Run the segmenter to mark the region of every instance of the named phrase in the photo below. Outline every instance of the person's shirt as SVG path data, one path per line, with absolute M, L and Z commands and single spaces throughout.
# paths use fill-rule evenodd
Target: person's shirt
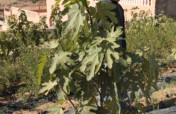
M 121 26 L 122 27 L 123 35 L 122 37 L 125 38 L 125 22 L 124 11 L 120 4 L 118 3 L 117 4 L 117 5 L 116 9 L 117 7 L 116 16 L 118 20 L 118 26 Z
M 124 11 L 121 5 L 117 2 L 113 0 L 103 0 L 103 2 L 115 4 L 114 5 L 117 7 L 113 10 L 111 11 L 114 12 L 118 21 L 118 23 L 113 25 L 115 25 L 115 27 L 120 27 L 118 26 L 122 27 L 122 33 L 121 37 L 124 38 L 126 37 L 125 32 L 125 22 Z M 126 50 L 126 41 L 124 40 L 122 40 L 121 44 L 124 49 Z

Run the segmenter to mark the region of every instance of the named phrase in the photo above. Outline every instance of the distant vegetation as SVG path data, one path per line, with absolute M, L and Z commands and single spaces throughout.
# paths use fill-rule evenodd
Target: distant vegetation
M 150 53 L 154 53 L 158 58 L 164 59 L 168 57 L 172 53 L 172 49 L 176 48 L 176 29 L 173 28 L 176 28 L 176 19 L 167 17 L 167 16 L 161 14 L 156 17 L 156 18 L 148 16 L 149 15 L 145 12 L 141 11 L 141 13 L 136 17 L 134 14 L 134 18 L 131 20 L 130 25 L 126 30 L 127 38 L 126 37 L 128 51 L 133 52 L 134 52 L 138 49 L 142 49 L 144 48 L 148 49 Z
M 25 12 L 21 12 L 20 18 L 16 19 L 13 15 L 10 19 L 9 22 L 9 26 L 10 26 L 9 30 L 4 32 L 0 32 L 0 72 L 0 95 L 5 95 L 9 93 L 23 93 L 28 92 L 32 95 L 36 95 L 38 94 L 39 86 L 37 82 L 37 78 L 34 73 L 35 70 L 38 63 L 39 58 L 45 54 L 43 53 L 47 52 L 47 50 L 43 50 L 39 45 L 41 45 L 45 40 L 46 42 L 48 37 L 47 34 L 46 29 L 45 18 L 42 19 L 40 23 L 36 24 L 33 23 L 28 21 L 26 17 Z

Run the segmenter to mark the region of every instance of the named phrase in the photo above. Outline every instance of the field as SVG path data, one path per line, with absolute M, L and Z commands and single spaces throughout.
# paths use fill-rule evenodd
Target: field
M 44 17 L 40 22 L 36 24 L 27 20 L 25 12 L 21 12 L 18 18 L 11 16 L 9 22 L 9 30 L 4 32 L 0 32 L 0 113 L 5 114 L 35 114 L 42 113 L 67 114 L 75 111 L 80 114 L 115 114 L 121 112 L 121 114 L 141 114 L 150 112 L 154 114 L 160 109 L 172 107 L 172 112 L 175 112 L 176 96 L 176 49 L 175 45 L 176 41 L 176 29 L 176 19 L 168 17 L 162 14 L 156 18 L 148 16 L 146 12 L 141 12 L 141 14 L 131 20 L 129 26 L 126 26 L 126 37 L 127 49 L 125 50 L 121 45 L 121 28 L 114 29 L 111 22 L 107 20 L 107 16 L 114 23 L 118 22 L 112 13 L 112 15 L 107 14 L 112 8 L 111 4 L 106 5 L 100 2 L 96 8 L 88 7 L 87 3 L 82 4 L 75 1 L 70 2 L 72 3 L 67 2 L 67 6 L 73 7 L 66 7 L 66 10 L 59 12 L 57 7 L 53 9 L 52 16 L 52 20 L 55 27 L 52 31 L 48 31 Z M 64 16 L 65 13 L 69 15 L 67 22 L 62 22 L 60 17 Z M 21 1 L 3 2 L 8 5 L 24 3 Z M 98 20 L 102 21 L 101 25 Z M 105 10 L 102 12 L 98 11 Z

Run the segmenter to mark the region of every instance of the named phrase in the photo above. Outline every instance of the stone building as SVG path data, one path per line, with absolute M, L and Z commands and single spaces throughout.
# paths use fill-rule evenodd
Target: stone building
M 131 13 L 131 9 L 135 7 L 138 7 L 138 10 L 135 11 L 139 12 L 140 10 L 149 11 L 150 11 L 152 16 L 156 16 L 157 15 L 163 11 L 164 11 L 165 14 L 172 17 L 176 17 L 176 0 L 120 0 L 120 3 L 125 10 L 128 10 L 125 12 L 125 16 L 127 21 L 131 19 L 132 18 Z
M 14 15 L 16 15 L 18 18 L 19 12 L 19 10 L 21 10 L 25 11 L 28 21 L 31 21 L 35 23 L 38 23 L 42 17 L 47 15 L 47 13 L 46 4 L 29 4 L 27 5 L 23 5 L 11 6 L 10 8 L 8 7 L 4 7 L 4 20 L 2 21 L 0 21 L 0 31 L 7 30 L 8 28 L 8 20 L 9 16 Z
M 119 4 L 120 3 L 121 4 L 125 11 L 125 17 L 126 21 L 130 21 L 132 17 L 131 14 L 131 9 L 137 7 L 139 8 L 136 10 L 135 11 L 139 13 L 141 10 L 148 11 L 149 11 L 152 16 L 156 16 L 157 15 L 163 11 L 164 11 L 166 15 L 173 17 L 176 17 L 176 0 L 120 0 Z M 48 25 L 51 25 L 51 21 L 50 18 L 52 7 L 54 6 L 55 2 L 55 0 L 46 0 L 47 2 L 47 16 L 48 20 L 47 18 Z M 91 6 L 95 6 L 96 4 L 99 0 L 89 0 Z M 60 8 L 63 9 L 63 7 L 60 3 Z M 65 16 L 63 20 L 66 20 L 67 19 Z M 64 0 L 60 0 L 62 1 Z
M 8 8 L 4 7 L 4 22 L 7 23 L 7 21 L 9 17 L 9 16 L 14 15 L 18 16 L 19 14 L 19 10 L 21 10 L 25 11 L 27 16 L 28 20 L 34 22 L 34 23 L 38 23 L 43 16 L 46 16 L 47 13 L 46 4 L 35 4 L 37 5 L 31 4 L 29 4 L 25 6 L 24 5 L 20 6 L 21 5 L 15 6 L 10 7 L 12 8 Z
M 120 0 L 120 2 L 119 2 L 125 10 L 125 17 L 126 21 L 130 21 L 131 17 L 132 19 L 131 13 L 131 9 L 135 7 L 137 7 L 139 8 L 135 11 L 137 12 L 141 11 L 139 10 L 150 11 L 152 16 L 156 16 L 158 14 L 162 11 L 164 11 L 166 15 L 174 17 L 176 17 L 176 0 Z M 42 16 L 46 16 L 47 18 L 46 22 L 49 28 L 50 28 L 54 27 L 51 20 L 51 14 L 52 10 L 54 7 L 56 0 L 46 0 L 46 4 L 42 4 L 34 5 L 33 4 L 25 6 L 14 6 L 10 8 L 4 8 L 4 22 L 1 21 L 0 26 L 0 30 L 3 30 L 3 28 L 7 28 L 7 20 L 10 15 L 15 14 L 13 15 L 18 15 L 18 10 L 21 9 L 25 11 L 27 15 L 28 20 L 33 22 L 38 23 Z M 95 6 L 96 4 L 99 0 L 89 0 L 91 6 Z M 64 7 L 61 4 L 62 0 L 61 1 L 59 5 L 59 6 L 62 11 Z M 62 19 L 63 21 L 67 20 L 67 16 L 66 16 Z M 6 27 L 3 27 L 4 26 Z
M 52 8 L 53 10 L 56 0 L 46 0 L 47 8 L 47 25 L 50 27 L 52 27 L 51 16 Z M 97 2 L 98 1 L 100 0 L 88 0 L 90 1 L 90 5 L 93 6 L 95 6 Z M 61 3 L 64 1 L 62 0 L 61 1 L 59 5 L 61 11 L 62 10 L 63 10 L 64 7 L 63 6 Z M 67 16 L 64 16 L 62 20 L 64 21 L 67 20 Z

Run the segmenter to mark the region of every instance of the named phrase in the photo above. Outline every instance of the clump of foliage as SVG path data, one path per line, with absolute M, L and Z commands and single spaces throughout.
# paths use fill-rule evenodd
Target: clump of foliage
M 63 100 L 68 99 L 75 109 L 77 113 L 85 114 L 96 113 L 107 114 L 111 114 L 124 113 L 120 108 L 120 102 L 126 102 L 123 96 L 128 90 L 132 91 L 130 96 L 132 103 L 135 99 L 135 91 L 141 90 L 146 97 L 146 101 L 150 101 L 150 96 L 149 92 L 152 87 L 156 89 L 156 86 L 158 74 L 157 64 L 155 58 L 153 54 L 146 54 L 146 50 L 137 52 L 139 54 L 129 53 L 125 53 L 120 44 L 122 39 L 120 36 L 122 32 L 120 28 L 114 28 L 113 25 L 118 22 L 116 19 L 115 14 L 111 12 L 115 7 L 113 4 L 100 1 L 96 4 L 96 8 L 89 6 L 89 2 L 86 0 L 64 0 L 62 4 L 63 4 L 65 8 L 62 12 L 58 8 L 59 1 L 61 0 L 57 0 L 56 7 L 53 11 L 53 20 L 56 25 L 56 33 L 54 37 L 59 39 L 50 44 L 51 50 L 55 50 L 52 55 L 48 54 L 46 55 L 53 58 L 51 66 L 48 70 L 50 71 L 49 80 L 42 84 L 43 88 L 39 92 L 47 94 L 56 86 L 56 92 L 58 96 L 59 103 L 63 103 Z M 42 65 L 46 63 L 46 56 L 40 59 L 40 63 L 36 71 L 39 77 L 41 77 L 41 73 L 44 66 Z M 69 98 L 70 91 L 74 93 L 74 98 L 83 102 L 76 107 Z M 63 110 L 58 108 L 53 107 L 47 110 L 56 113 L 63 114 Z M 65 14 L 68 14 L 68 19 L 66 22 L 62 22 L 61 19 Z M 98 101 L 97 96 L 101 96 Z
M 47 26 L 45 22 L 46 18 L 45 17 L 41 19 L 41 21 L 37 24 L 32 23 L 27 20 L 27 17 L 24 11 L 20 11 L 20 14 L 18 18 L 14 15 L 11 16 L 8 21 L 9 27 L 8 31 L 6 32 L 2 32 L 0 35 L 0 58 L 2 59 L 6 59 L 6 61 L 9 57 L 9 55 L 13 56 L 12 58 L 14 59 L 18 57 L 20 55 L 20 51 L 27 47 L 34 46 L 38 46 L 43 43 L 43 42 L 48 40 L 48 34 L 46 30 L 47 28 Z
M 147 48 L 149 48 L 150 52 L 155 54 L 157 57 L 161 58 L 165 58 L 170 54 L 172 49 L 175 48 L 176 38 L 176 30 L 174 29 L 176 26 L 176 20 L 173 18 L 168 17 L 162 14 L 158 15 L 157 17 L 153 17 L 149 16 L 148 12 L 141 11 L 139 14 L 135 13 L 135 9 L 133 12 L 133 18 L 130 22 L 129 28 L 128 26 L 126 30 L 127 41 L 127 45 L 128 51 L 133 52 L 134 52 L 138 49 Z
M 32 95 L 37 95 L 39 88 L 39 86 L 37 82 L 37 78 L 34 73 L 36 67 L 38 63 L 39 58 L 43 55 L 45 50 L 38 49 L 34 48 L 27 48 L 23 50 L 18 58 L 15 62 L 7 61 L 2 61 L 1 64 L 2 64 L 0 67 L 1 72 L 0 75 L 0 94 L 3 95 L 14 93 L 22 93 L 29 92 L 31 96 Z
M 1 77 L 0 86 L 0 94 L 15 93 L 20 92 L 20 93 L 29 92 L 31 96 L 32 95 L 36 95 L 38 93 L 39 87 L 37 80 L 36 74 L 34 73 L 40 57 L 44 55 L 44 53 L 48 51 L 43 49 L 42 50 L 42 46 L 44 42 L 44 41 L 48 40 L 48 34 L 46 30 L 47 26 L 45 22 L 45 18 L 41 19 L 40 23 L 36 24 L 33 23 L 28 21 L 25 12 L 21 11 L 21 15 L 17 18 L 14 16 L 10 17 L 8 21 L 9 25 L 9 30 L 5 32 L 1 32 L 0 35 L 0 63 L 2 64 L 0 67 L 0 79 Z

